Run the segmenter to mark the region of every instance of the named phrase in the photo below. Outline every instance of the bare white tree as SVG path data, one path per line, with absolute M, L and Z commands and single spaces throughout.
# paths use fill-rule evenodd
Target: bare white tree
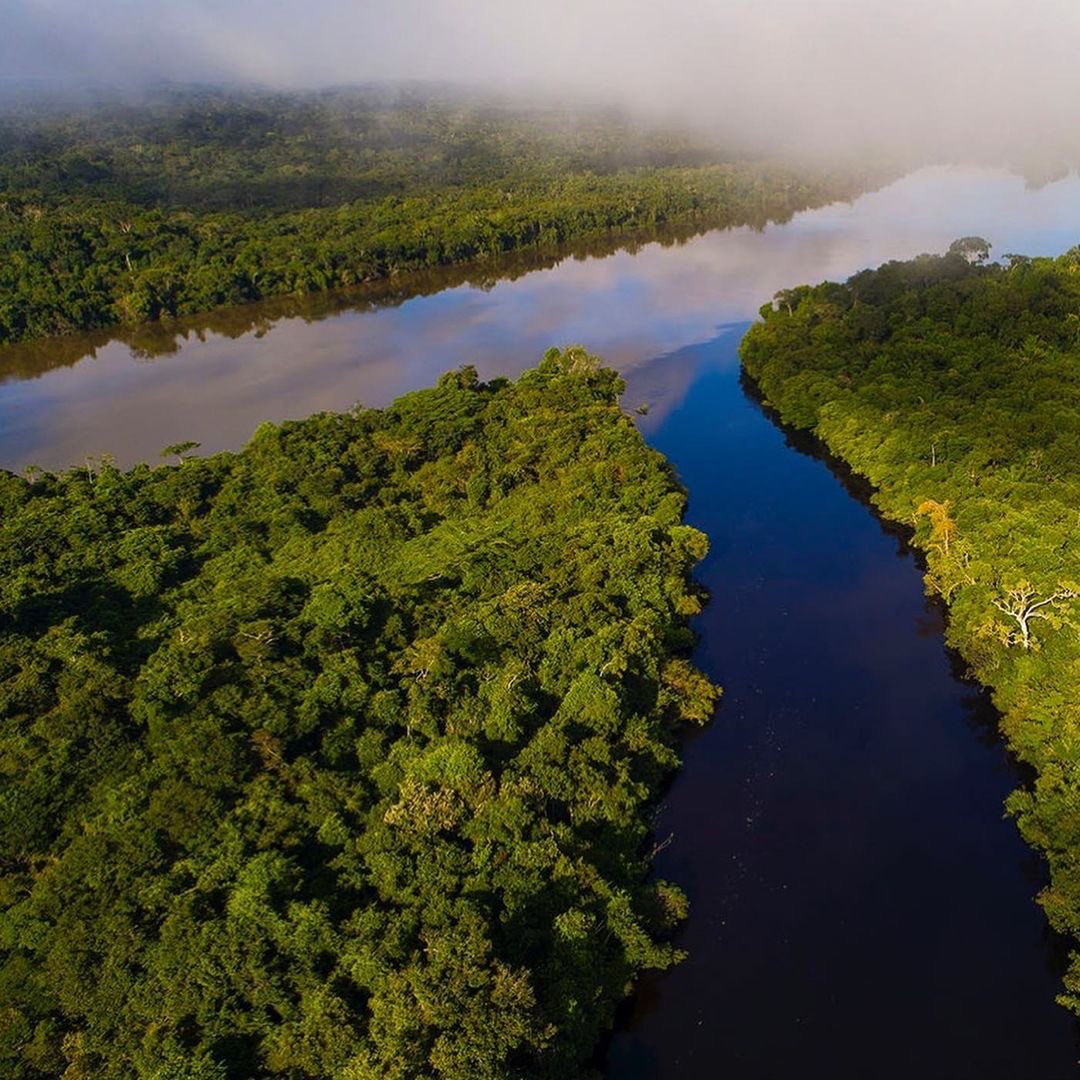
M 1024 649 L 1031 649 L 1031 633 L 1030 624 L 1037 619 L 1049 620 L 1058 624 L 1065 621 L 1063 617 L 1069 602 L 1080 595 L 1080 589 L 1070 583 L 1061 585 L 1048 595 L 1040 596 L 1039 590 L 1028 581 L 1022 581 L 1004 588 L 1004 596 L 993 600 L 994 606 L 1016 624 L 1017 629 L 1010 632 L 1011 641 L 1018 641 Z

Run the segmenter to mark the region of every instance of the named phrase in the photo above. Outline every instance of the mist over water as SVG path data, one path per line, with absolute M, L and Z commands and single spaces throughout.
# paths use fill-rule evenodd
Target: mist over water
M 0 43 L 0 84 L 89 80 L 127 87 L 158 79 L 235 81 L 295 88 L 402 79 L 448 80 L 539 97 L 581 97 L 631 106 L 655 118 L 694 123 L 722 139 L 776 153 L 881 154 L 917 161 L 968 160 L 1031 163 L 1051 168 L 1080 161 L 1080 5 L 1073 0 L 734 0 L 551 0 L 523 3 L 488 0 L 242 0 L 99 0 L 91 5 L 71 0 L 7 0 Z

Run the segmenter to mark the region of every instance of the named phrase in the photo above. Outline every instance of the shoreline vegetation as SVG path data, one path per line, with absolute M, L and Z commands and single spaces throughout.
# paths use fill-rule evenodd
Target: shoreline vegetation
M 1061 1004 L 1080 1014 L 1080 814 L 1080 520 L 1080 247 L 1054 259 L 1006 255 L 1004 265 L 988 263 L 988 243 L 972 236 L 956 242 L 945 256 L 926 255 L 855 274 L 849 281 L 785 289 L 766 305 L 739 347 L 745 372 L 783 422 L 810 432 L 873 488 L 872 502 L 885 517 L 913 529 L 912 543 L 926 559 L 925 588 L 948 605 L 946 637 L 977 681 L 990 688 L 1008 746 L 1035 778 L 1008 798 L 1006 805 L 1026 841 L 1046 856 L 1051 881 L 1038 898 L 1054 930 L 1072 944 Z
M 605 235 L 550 246 L 521 249 L 482 260 L 418 270 L 349 287 L 296 295 L 285 295 L 188 315 L 130 324 L 115 324 L 93 330 L 0 344 L 0 383 L 8 379 L 31 379 L 56 368 L 72 366 L 115 340 L 124 343 L 139 361 L 177 354 L 187 340 L 213 335 L 236 339 L 253 332 L 259 336 L 270 331 L 279 320 L 300 319 L 311 324 L 350 311 L 364 312 L 397 307 L 410 300 L 462 286 L 488 290 L 505 281 L 513 281 L 534 271 L 552 268 L 569 259 L 604 258 L 622 251 L 634 254 L 649 244 L 676 246 L 711 231 L 708 225 L 676 226 L 670 225 Z
M 650 875 L 652 808 L 678 761 L 679 733 L 711 718 L 720 690 L 688 662 L 695 637 L 687 624 L 706 599 L 690 575 L 707 550 L 705 535 L 682 523 L 686 497 L 668 462 L 646 444 L 619 402 L 622 380 L 581 349 L 553 350 L 516 381 L 481 382 L 468 366 L 386 407 L 260 426 L 244 450 L 195 458 L 192 443 L 173 446 L 174 465 L 121 471 L 104 462 L 27 479 L 0 472 L 0 759 L 5 777 L 0 884 L 0 1062 L 13 1080 L 68 1076 L 222 1079 L 229 1077 L 459 1078 L 590 1076 L 590 1058 L 638 974 L 679 961 L 670 937 L 687 912 L 681 890 Z
M 693 230 L 786 221 L 799 210 L 854 197 L 876 185 L 883 175 L 733 158 L 688 136 L 647 131 L 614 114 L 503 108 L 490 103 L 355 91 L 305 95 L 232 95 L 176 91 L 137 105 L 116 103 L 91 110 L 57 105 L 0 112 L 0 344 L 165 319 L 278 297 L 297 297 L 459 264 L 480 264 L 511 252 L 544 250 L 579 241 L 627 239 L 650 229 Z

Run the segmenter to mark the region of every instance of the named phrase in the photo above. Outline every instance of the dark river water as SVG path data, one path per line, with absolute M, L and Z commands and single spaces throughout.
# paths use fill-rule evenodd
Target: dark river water
M 674 971 L 642 983 L 606 1052 L 608 1076 L 795 1080 L 1054 1080 L 1077 1075 L 1076 1029 L 1055 1001 L 1061 960 L 1034 900 L 1045 872 L 1001 814 L 1003 797 L 1020 780 L 994 734 L 995 716 L 982 695 L 959 679 L 943 643 L 940 613 L 923 598 L 919 570 L 898 537 L 881 525 L 840 470 L 776 426 L 739 377 L 736 344 L 758 307 L 780 287 L 839 277 L 884 260 L 944 249 L 957 235 L 985 235 L 997 252 L 1058 253 L 1080 241 L 1080 181 L 1073 177 L 1033 191 L 1003 172 L 943 168 L 922 171 L 855 202 L 803 213 L 784 225 L 711 233 L 683 243 L 561 262 L 529 273 L 526 262 L 483 273 L 482 287 L 430 278 L 412 299 L 404 290 L 245 309 L 175 328 L 0 350 L 0 466 L 67 466 L 107 452 L 126 465 L 183 438 L 200 441 L 204 452 L 240 446 L 259 422 L 389 400 L 466 361 L 488 376 L 530 367 L 547 346 L 580 342 L 625 372 L 628 404 L 649 403 L 642 430 L 674 463 L 691 496 L 690 521 L 711 535 L 711 552 L 699 573 L 713 600 L 700 620 L 698 662 L 726 688 L 716 720 L 685 745 L 684 763 L 657 816 L 658 872 L 686 888 L 693 910 L 680 939 L 690 958 Z

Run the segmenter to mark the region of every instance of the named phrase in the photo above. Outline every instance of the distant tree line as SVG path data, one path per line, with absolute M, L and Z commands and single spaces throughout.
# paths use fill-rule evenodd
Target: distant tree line
M 521 249 L 478 263 L 460 263 L 414 271 L 398 276 L 378 279 L 354 288 L 281 296 L 258 303 L 222 307 L 183 317 L 104 327 L 67 336 L 34 338 L 0 348 L 0 377 L 30 378 L 55 368 L 72 365 L 112 341 L 122 341 L 139 360 L 175 355 L 189 337 L 210 333 L 232 339 L 251 333 L 267 332 L 280 319 L 302 319 L 311 323 L 348 311 L 369 311 L 396 307 L 413 298 L 465 285 L 489 291 L 499 281 L 512 281 L 537 270 L 551 268 L 568 259 L 609 256 L 617 251 L 637 252 L 644 244 L 677 245 L 699 234 L 708 226 L 671 226 L 620 234 L 602 234 L 562 244 Z
M 616 116 L 519 109 L 467 101 L 357 94 L 233 96 L 190 91 L 131 105 L 105 104 L 96 108 L 24 107 L 0 115 L 0 342 L 177 316 L 267 298 L 350 286 L 418 269 L 489 258 L 503 252 L 658 226 L 763 225 L 811 205 L 854 195 L 868 184 L 866 177 L 734 160 L 683 135 L 643 130 Z

